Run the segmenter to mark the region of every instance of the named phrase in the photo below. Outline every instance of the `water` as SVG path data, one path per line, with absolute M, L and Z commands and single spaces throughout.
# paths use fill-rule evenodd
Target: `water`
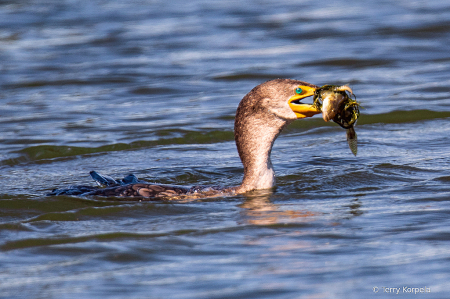
M 449 298 L 450 222 L 449 122 L 450 112 L 450 4 L 445 1 L 227 1 L 6 1 L 0 1 L 0 298 L 366 298 L 413 297 L 417 289 L 424 298 Z M 276 140 L 272 156 L 279 184 L 276 190 L 229 197 L 182 202 L 121 202 L 84 198 L 44 196 L 52 189 L 73 184 L 92 184 L 87 172 L 94 170 L 117 177 L 132 173 L 143 179 L 180 185 L 203 184 L 239 185 L 243 172 L 234 144 L 232 131 L 235 110 L 241 98 L 258 83 L 278 77 L 300 79 L 316 84 L 350 84 L 364 108 L 358 126 L 359 154 L 355 159 L 347 147 L 344 130 L 317 117 L 295 122 Z

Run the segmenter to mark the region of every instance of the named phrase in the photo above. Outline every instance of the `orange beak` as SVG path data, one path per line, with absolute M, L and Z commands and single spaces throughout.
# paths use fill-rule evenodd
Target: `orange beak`
M 298 119 L 309 117 L 322 113 L 322 111 L 316 108 L 314 105 L 310 104 L 301 103 L 301 100 L 307 97 L 313 96 L 316 90 L 316 88 L 300 85 L 296 90 L 296 95 L 292 96 L 288 101 L 289 105 L 292 110 L 296 115 Z

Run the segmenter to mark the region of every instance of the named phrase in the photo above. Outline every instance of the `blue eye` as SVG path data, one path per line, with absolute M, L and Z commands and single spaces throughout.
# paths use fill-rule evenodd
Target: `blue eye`
M 296 88 L 295 92 L 298 94 L 300 94 L 304 91 L 300 88 Z

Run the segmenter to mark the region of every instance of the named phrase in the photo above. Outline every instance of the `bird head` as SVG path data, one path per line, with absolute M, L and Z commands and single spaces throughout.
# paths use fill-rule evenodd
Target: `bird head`
M 311 117 L 317 114 L 322 114 L 324 120 L 328 121 L 341 111 L 340 107 L 345 99 L 350 98 L 345 94 L 352 91 L 346 86 L 337 87 L 330 85 L 321 87 L 302 81 L 287 79 L 278 79 L 265 82 L 257 86 L 242 99 L 237 112 L 237 119 L 240 121 L 252 115 L 264 122 L 265 120 L 264 116 L 274 116 L 288 123 L 293 120 Z M 311 98 L 310 104 L 306 102 L 308 98 Z M 253 118 L 251 122 L 256 121 Z

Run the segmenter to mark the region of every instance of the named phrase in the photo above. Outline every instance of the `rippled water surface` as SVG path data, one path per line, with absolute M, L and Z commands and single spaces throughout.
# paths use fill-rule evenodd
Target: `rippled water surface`
M 450 259 L 450 4 L 446 1 L 196 1 L 63 1 L 1 0 L 0 11 L 0 298 L 379 298 L 400 297 L 450 298 Z M 256 85 L 272 78 L 294 78 L 317 84 L 349 84 L 364 108 L 357 127 L 360 153 L 355 158 L 347 147 L 344 131 L 334 124 L 324 123 L 318 116 L 308 120 L 300 120 L 289 126 L 276 142 L 271 156 L 277 175 L 278 189 L 237 196 L 181 202 L 126 202 L 88 198 L 45 196 L 51 189 L 74 184 L 92 184 L 88 174 L 92 169 L 117 177 L 133 173 L 145 180 L 183 185 L 202 184 L 238 185 L 243 173 L 233 140 L 234 113 L 240 99 Z

